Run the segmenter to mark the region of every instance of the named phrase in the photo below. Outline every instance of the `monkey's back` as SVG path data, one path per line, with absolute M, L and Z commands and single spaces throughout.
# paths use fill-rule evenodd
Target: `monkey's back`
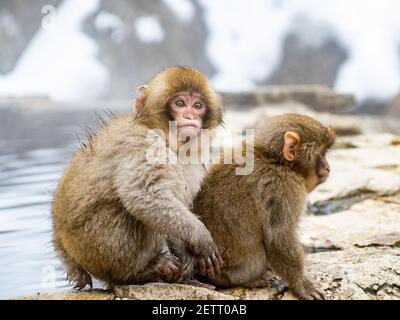
M 238 165 L 232 164 L 219 164 L 213 166 L 204 179 L 201 188 L 194 201 L 194 211 L 204 223 L 212 235 L 214 240 L 218 247 L 225 262 L 225 266 L 235 265 L 241 260 L 256 253 L 263 246 L 262 239 L 263 226 L 260 224 L 260 220 L 258 206 L 260 205 L 257 199 L 257 192 L 254 188 L 254 174 L 239 176 L 234 173 Z M 259 170 L 258 165 L 254 169 Z
M 301 187 L 301 182 L 290 171 L 265 161 L 262 156 L 255 153 L 253 170 L 250 174 L 241 176 L 236 174 L 237 164 L 222 164 L 214 165 L 204 179 L 201 188 L 194 201 L 194 211 L 204 223 L 212 235 L 216 244 L 220 250 L 226 266 L 233 266 L 250 257 L 259 254 L 260 250 L 265 250 L 264 242 L 267 223 L 270 218 L 268 214 L 268 202 L 273 201 L 284 201 L 275 189 L 277 185 L 288 189 Z M 285 183 L 294 181 L 294 185 L 285 185 Z

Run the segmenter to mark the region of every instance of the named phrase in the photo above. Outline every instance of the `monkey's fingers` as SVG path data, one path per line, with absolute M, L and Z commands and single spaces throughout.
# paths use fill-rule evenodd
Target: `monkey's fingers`
M 217 247 L 216 248 L 215 246 L 214 253 L 218 260 L 221 267 L 222 267 L 224 262 L 221 255 L 220 255 L 219 251 Z
M 165 281 L 170 282 L 173 280 L 173 272 L 171 268 L 166 264 L 161 267 L 161 269 L 162 277 Z
M 199 270 L 201 275 L 206 276 L 207 272 L 206 262 L 205 259 L 201 258 L 199 259 L 198 260 L 198 264 Z
M 182 264 L 181 264 L 179 259 L 175 256 L 171 256 L 173 255 L 169 256 L 169 262 L 168 260 L 167 267 L 172 271 L 173 275 L 171 280 L 175 282 L 179 280 L 181 277 L 183 272 L 182 268 Z
M 315 291 L 310 294 L 314 297 L 315 300 L 326 300 L 326 296 L 324 292 L 318 289 L 315 290 Z
M 219 275 L 221 270 L 221 264 L 219 260 L 216 256 L 215 254 L 212 254 L 211 258 L 213 265 L 214 270 L 217 275 Z
M 178 257 L 177 257 L 173 255 L 169 255 L 169 257 L 168 255 L 169 259 L 173 261 L 173 263 L 177 264 L 175 265 L 180 265 L 181 263 Z
M 207 265 L 207 275 L 210 279 L 214 279 L 215 277 L 215 272 L 213 264 L 210 258 L 209 257 L 206 261 Z
M 173 264 L 172 263 L 170 267 L 173 274 L 172 279 L 172 281 L 176 282 L 181 278 L 182 274 L 182 272 L 181 268 Z

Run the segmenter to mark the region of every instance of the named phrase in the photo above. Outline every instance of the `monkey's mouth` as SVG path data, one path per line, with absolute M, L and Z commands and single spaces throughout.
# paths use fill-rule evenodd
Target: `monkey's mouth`
M 197 129 L 201 129 L 200 128 L 198 121 L 194 121 L 189 120 L 181 122 L 179 126 L 178 126 L 179 128 L 192 127 Z

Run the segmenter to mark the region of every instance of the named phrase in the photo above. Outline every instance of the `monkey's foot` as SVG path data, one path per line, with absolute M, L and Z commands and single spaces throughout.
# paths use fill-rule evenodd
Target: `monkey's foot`
M 157 259 L 151 267 L 151 269 L 155 271 L 155 273 L 161 277 L 161 279 L 167 282 L 177 282 L 181 279 L 182 275 L 182 266 L 178 258 L 170 254 L 161 254 Z
M 75 284 L 74 288 L 80 290 L 84 289 L 87 285 L 91 288 L 90 289 L 91 291 L 93 286 L 92 281 L 92 279 L 89 273 L 82 269 L 75 268 L 73 269 L 68 270 L 67 274 L 67 278 L 70 283 L 74 283 Z
M 251 288 L 265 288 L 269 286 L 269 282 L 268 281 L 265 277 L 266 276 L 262 276 L 262 277 L 257 278 L 248 282 L 243 284 L 242 286 L 244 287 Z
M 316 288 L 309 280 L 305 279 L 301 282 L 301 283 L 291 288 L 294 294 L 298 296 L 300 299 L 307 300 L 326 300 L 326 296 L 324 292 L 321 290 Z
M 210 284 L 204 283 L 194 279 L 190 280 L 188 280 L 188 281 L 183 284 L 185 284 L 197 287 L 205 288 L 211 290 L 215 290 L 216 288 L 216 287 Z

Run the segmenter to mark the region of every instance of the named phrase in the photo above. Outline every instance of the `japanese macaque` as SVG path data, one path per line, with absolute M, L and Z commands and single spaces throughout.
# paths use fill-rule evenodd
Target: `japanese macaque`
M 303 299 L 325 299 L 324 293 L 316 288 L 304 274 L 303 257 L 303 249 L 297 235 L 298 219 L 305 209 L 307 194 L 327 179 L 330 173 L 330 168 L 325 154 L 335 141 L 335 134 L 332 129 L 307 116 L 287 114 L 266 119 L 255 129 L 254 144 L 254 171 L 248 175 L 235 175 L 236 164 L 219 164 L 214 166 L 205 177 L 201 188 L 194 201 L 194 211 L 206 225 L 219 249 L 224 262 L 220 275 L 207 280 L 216 286 L 225 287 L 239 286 L 252 287 L 267 287 L 266 275 L 270 269 L 287 282 L 293 293 Z
M 179 163 L 152 164 L 147 161 L 146 153 L 152 143 L 147 139 L 150 128 L 166 133 L 163 138 L 169 152 L 175 152 L 168 142 L 169 121 L 176 121 L 178 134 L 190 137 L 197 136 L 202 128 L 213 129 L 222 123 L 222 113 L 220 99 L 201 72 L 191 67 L 171 67 L 159 73 L 146 85 L 139 88 L 136 103 L 136 112 L 118 115 L 102 126 L 72 158 L 55 192 L 52 209 L 54 246 L 63 260 L 69 280 L 79 288 L 92 285 L 92 276 L 111 285 L 164 281 L 169 282 L 184 282 L 186 278 L 183 265 L 191 265 L 197 262 L 211 272 L 218 274 L 222 261 L 210 234 L 204 225 L 192 212 L 193 199 L 199 189 L 204 170 L 202 164 L 191 164 L 183 165 Z

